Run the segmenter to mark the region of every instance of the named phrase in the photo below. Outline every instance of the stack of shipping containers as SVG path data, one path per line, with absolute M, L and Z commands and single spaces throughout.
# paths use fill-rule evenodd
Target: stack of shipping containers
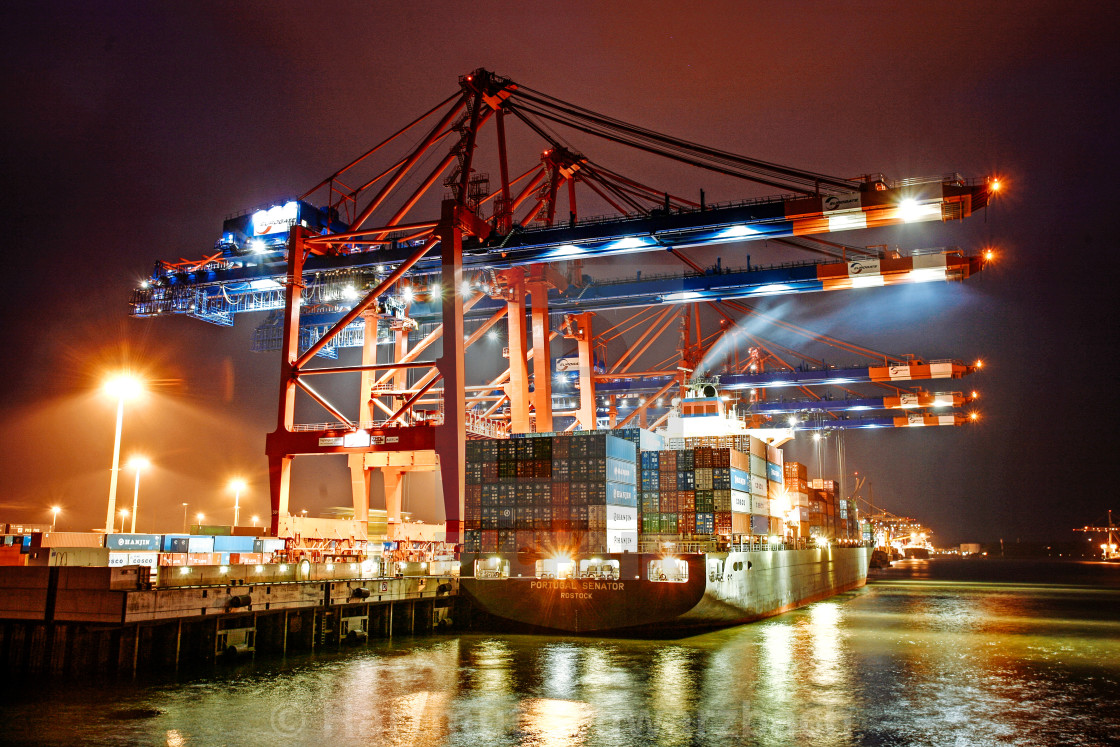
M 791 526 L 796 527 L 797 536 L 806 537 L 810 536 L 809 528 L 811 523 L 809 515 L 810 510 L 809 489 L 806 465 L 796 462 L 787 462 L 783 467 L 786 493 L 791 505 L 791 511 L 790 518 Z
M 804 464 L 785 463 L 782 450 L 749 435 L 669 439 L 669 449 L 662 448 L 662 437 L 637 428 L 588 432 L 521 434 L 508 439 L 467 442 L 464 550 L 468 552 L 514 552 L 526 549 L 570 549 L 581 552 L 639 551 L 641 540 L 748 535 L 848 536 L 848 523 L 854 525 L 854 512 L 837 503 L 834 481 L 820 481 L 817 489 L 810 487 Z
M 747 455 L 732 448 L 700 445 L 668 450 L 642 452 L 641 457 L 641 485 L 642 533 L 653 536 L 730 535 L 750 533 L 750 499 Z
M 581 552 L 610 552 L 637 551 L 638 539 L 637 447 L 632 441 L 602 432 L 579 432 L 568 434 L 532 434 L 507 440 L 468 441 L 466 450 L 465 549 L 469 552 L 514 552 L 524 549 L 568 549 Z

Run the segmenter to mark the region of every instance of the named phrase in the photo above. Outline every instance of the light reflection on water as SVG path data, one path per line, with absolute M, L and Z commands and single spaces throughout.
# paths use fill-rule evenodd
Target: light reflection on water
M 406 745 L 577 747 L 685 745 L 1106 744 L 1120 732 L 1120 594 L 1119 567 L 1104 587 L 938 579 L 935 563 L 915 568 L 917 580 L 900 571 L 861 590 L 755 624 L 672 641 L 473 634 L 379 641 L 354 652 L 266 660 L 175 682 L 107 683 L 94 687 L 61 682 L 16 686 L 8 679 L 0 701 L 0 742 L 32 744 L 161 744 L 182 746 L 221 744 Z

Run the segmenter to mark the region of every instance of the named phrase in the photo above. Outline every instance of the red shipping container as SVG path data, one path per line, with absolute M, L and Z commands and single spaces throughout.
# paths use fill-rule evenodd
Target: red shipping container
M 695 495 L 695 491 L 689 491 L 678 491 L 677 500 L 677 508 L 680 513 L 696 511 Z
M 732 515 L 732 534 L 751 534 L 751 514 L 740 514 L 736 513 Z
M 691 512 L 678 512 L 678 533 L 683 534 L 693 534 L 696 530 L 696 526 L 695 511 Z
M 678 492 L 675 490 L 660 491 L 660 513 L 676 513 L 678 510 Z
M 497 552 L 498 548 L 498 530 L 494 529 L 485 529 L 481 531 L 481 552 Z
M 733 534 L 733 514 L 729 511 L 717 511 L 714 515 L 714 525 L 716 534 L 725 535 Z

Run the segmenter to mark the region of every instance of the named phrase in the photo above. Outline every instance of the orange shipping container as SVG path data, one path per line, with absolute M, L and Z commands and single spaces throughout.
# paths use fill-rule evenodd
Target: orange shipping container
M 220 553 L 187 553 L 187 565 L 195 566 L 196 565 L 220 565 Z
M 187 553 L 160 553 L 159 558 L 159 566 L 182 566 L 187 564 Z

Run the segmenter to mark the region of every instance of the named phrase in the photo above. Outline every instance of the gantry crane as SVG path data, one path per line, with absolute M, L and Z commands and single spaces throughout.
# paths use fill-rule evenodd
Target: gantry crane
M 1102 559 L 1106 561 L 1115 562 L 1120 561 L 1120 544 L 1118 544 L 1118 538 L 1120 538 L 1120 526 L 1114 525 L 1112 519 L 1112 512 L 1110 508 L 1108 512 L 1107 524 L 1102 526 L 1087 526 L 1075 528 L 1074 531 L 1090 532 L 1094 533 L 1098 532 L 1106 534 L 1106 541 L 1100 545 L 1102 552 Z
M 214 253 L 199 260 L 162 261 L 131 299 L 132 315 L 184 314 L 225 326 L 243 311 L 281 310 L 266 329 L 282 353 L 277 429 L 267 437 L 273 532 L 298 532 L 298 522 L 287 513 L 290 465 L 296 455 L 343 453 L 350 455 L 357 522 L 366 520 L 371 468 L 385 475 L 390 515 L 399 510 L 400 471 L 440 468 L 449 542 L 459 537 L 465 437 L 551 430 L 566 417 L 570 427 L 598 427 L 598 391 L 614 402 L 616 391 L 645 392 L 653 402 L 687 383 L 707 352 L 697 309 L 710 306 L 734 325 L 733 313 L 753 313 L 742 298 L 965 278 L 980 270 L 984 259 L 956 250 L 911 253 L 855 249 L 850 253 L 819 235 L 923 221 L 964 219 L 987 205 L 999 182 L 948 176 L 891 182 L 877 173 L 850 179 L 769 163 L 665 135 L 578 107 L 481 69 L 462 77 L 453 95 L 299 196 L 227 220 Z M 696 201 L 650 186 L 572 148 L 556 128 L 672 160 L 782 194 L 708 203 L 702 190 Z M 610 370 L 596 372 L 592 312 L 631 307 L 688 309 L 676 368 L 667 375 L 634 370 L 634 364 L 675 320 L 662 315 Z M 882 365 L 849 371 L 827 368 L 727 372 L 721 382 L 729 391 L 856 381 L 885 382 L 964 375 L 965 364 L 884 360 Z M 794 266 L 710 272 L 688 257 L 683 250 L 763 240 L 828 256 Z M 599 259 L 666 252 L 692 269 L 667 279 L 635 277 L 616 284 L 586 282 L 581 269 Z M 499 322 L 505 323 L 509 366 L 489 381 L 467 386 L 464 352 Z M 556 412 L 551 343 L 570 339 L 580 394 L 574 410 Z M 316 376 L 360 373 L 359 415 L 351 418 L 310 383 Z M 295 424 L 296 392 L 323 407 L 331 423 Z M 483 135 L 494 133 L 498 188 L 479 168 Z M 362 347 L 360 365 L 320 366 L 341 347 Z M 511 159 L 526 150 L 535 153 L 533 165 L 511 177 Z M 613 211 L 610 217 L 585 218 L 576 197 Z M 611 424 L 621 427 L 646 416 L 641 405 Z M 391 342 L 390 361 L 378 361 L 378 338 Z M 451 194 L 436 205 L 429 191 L 440 182 Z M 525 126 L 520 138 L 506 131 L 512 121 Z M 553 312 L 566 312 L 560 330 L 551 323 Z M 391 156 L 406 138 L 417 144 Z

